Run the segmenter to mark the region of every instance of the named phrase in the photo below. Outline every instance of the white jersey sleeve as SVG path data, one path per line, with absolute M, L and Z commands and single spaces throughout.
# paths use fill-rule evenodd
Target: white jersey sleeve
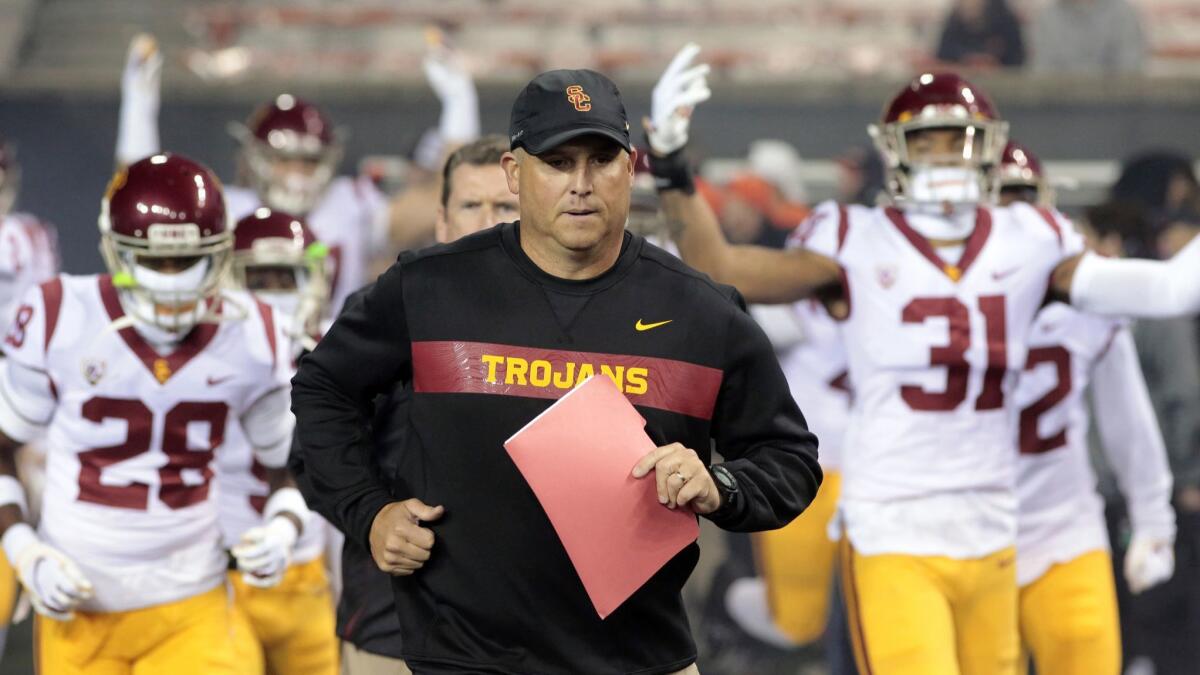
M 1164 539 L 1173 538 L 1176 528 L 1174 511 L 1171 506 L 1172 479 L 1162 434 L 1155 416 L 1130 331 L 1126 328 L 1118 332 L 1108 350 L 1095 366 L 1093 394 L 1095 417 L 1106 456 L 1115 473 L 1117 481 L 1128 502 L 1133 528 L 1137 533 Z
M 1194 272 L 1200 267 L 1200 237 L 1196 237 L 1168 261 L 1160 261 L 1104 258 L 1093 253 L 1086 253 L 1075 271 L 1070 290 L 1071 303 L 1083 310 L 1100 314 L 1132 316 L 1146 318 L 1164 318 L 1200 312 L 1200 276 Z
M 61 281 L 56 279 L 41 286 L 29 289 L 12 310 L 2 347 L 6 357 L 0 369 L 0 430 L 13 440 L 27 443 L 38 436 L 50 422 L 57 404 L 53 382 L 47 371 L 46 350 L 58 318 L 62 295 Z
M 827 200 L 817 205 L 806 219 L 790 234 L 788 247 L 800 247 L 825 256 L 839 262 L 848 232 L 849 218 L 848 207 L 831 200 Z
M 1065 260 L 1086 251 L 1086 241 L 1083 236 L 1066 216 L 1056 209 L 1041 207 L 1035 207 L 1019 201 L 1014 207 L 1021 210 L 1033 210 L 1051 226 L 1058 238 L 1061 251 L 1061 258 Z
M 253 403 L 240 419 L 246 438 L 253 448 L 257 460 L 265 466 L 271 468 L 280 468 L 285 466 L 290 448 L 292 434 L 295 424 L 294 416 L 290 410 L 290 390 L 284 386 L 268 392 Z

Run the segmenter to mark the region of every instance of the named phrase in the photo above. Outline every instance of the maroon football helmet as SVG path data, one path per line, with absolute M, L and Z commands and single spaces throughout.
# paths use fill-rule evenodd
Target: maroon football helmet
M 241 144 L 241 158 L 246 178 L 267 207 L 291 213 L 306 214 L 313 208 L 332 180 L 342 155 L 342 147 L 339 136 L 330 119 L 314 105 L 288 94 L 282 94 L 256 111 L 244 125 L 236 124 L 231 129 Z
M 20 168 L 16 160 L 15 148 L 5 139 L 0 136 L 0 218 L 10 212 L 16 199 L 20 183 Z
M 1053 206 L 1055 199 L 1054 192 L 1047 179 L 1040 161 L 1036 155 L 1026 147 L 1015 141 L 1009 141 L 1004 149 L 999 169 L 999 180 L 1002 200 L 1004 204 L 1007 195 L 1015 198 L 1006 201 L 1029 201 L 1042 206 Z
M 869 126 L 868 131 L 884 159 L 888 175 L 888 188 L 897 203 L 913 199 L 911 180 L 914 168 L 922 165 L 909 157 L 909 135 L 927 129 L 963 129 L 963 141 L 955 157 L 948 158 L 952 164 L 978 172 L 980 199 L 987 199 L 996 189 L 996 166 L 1007 138 L 1008 124 L 1000 118 L 996 109 L 983 91 L 960 76 L 952 73 L 924 73 L 915 78 L 886 105 L 879 124 Z
M 234 229 L 227 212 L 220 182 L 207 167 L 182 156 L 162 153 L 138 161 L 118 171 L 111 180 L 103 198 L 100 216 L 101 252 L 117 286 L 130 301 L 126 308 L 134 317 L 175 334 L 184 334 L 199 320 L 227 270 Z
M 263 207 L 240 220 L 235 231 L 233 262 L 233 278 L 236 285 L 251 292 L 291 320 L 290 333 L 302 343 L 311 342 L 311 337 L 319 332 L 319 321 L 328 300 L 330 289 L 326 267 L 329 249 L 318 241 L 302 220 L 289 214 Z M 264 280 L 279 279 L 281 273 L 289 283 L 265 284 Z M 304 345 L 309 349 L 316 347 L 314 343 Z

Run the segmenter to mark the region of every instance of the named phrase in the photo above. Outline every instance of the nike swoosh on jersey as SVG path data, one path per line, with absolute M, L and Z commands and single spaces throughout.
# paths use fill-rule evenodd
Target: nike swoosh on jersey
M 640 318 L 635 325 L 635 329 L 640 332 L 650 330 L 670 323 L 674 320 L 667 320 L 648 324 L 644 324 Z
M 1001 271 L 992 271 L 992 278 L 998 281 L 1003 279 L 1020 270 L 1020 266 Z
M 224 377 L 216 378 L 209 376 L 207 378 L 207 382 L 208 386 L 216 386 L 225 382 L 233 378 L 235 375 L 229 375 Z

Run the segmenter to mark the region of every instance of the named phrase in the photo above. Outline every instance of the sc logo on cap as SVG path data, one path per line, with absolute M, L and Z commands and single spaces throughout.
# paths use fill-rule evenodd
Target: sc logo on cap
M 583 112 L 590 111 L 591 107 L 590 103 L 591 99 L 584 91 L 581 85 L 571 85 L 566 88 L 567 99 L 574 107 L 576 111 Z

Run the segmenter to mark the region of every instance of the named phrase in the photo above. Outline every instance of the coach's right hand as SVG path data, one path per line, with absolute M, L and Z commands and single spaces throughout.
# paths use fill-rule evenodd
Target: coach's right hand
M 417 498 L 411 498 L 402 502 L 389 503 L 380 510 L 373 521 L 369 536 L 372 557 L 380 569 L 387 573 L 399 576 L 411 575 L 429 560 L 435 540 L 433 530 L 419 526 L 421 521 L 429 522 L 438 520 L 444 513 L 444 507 L 427 505 Z

